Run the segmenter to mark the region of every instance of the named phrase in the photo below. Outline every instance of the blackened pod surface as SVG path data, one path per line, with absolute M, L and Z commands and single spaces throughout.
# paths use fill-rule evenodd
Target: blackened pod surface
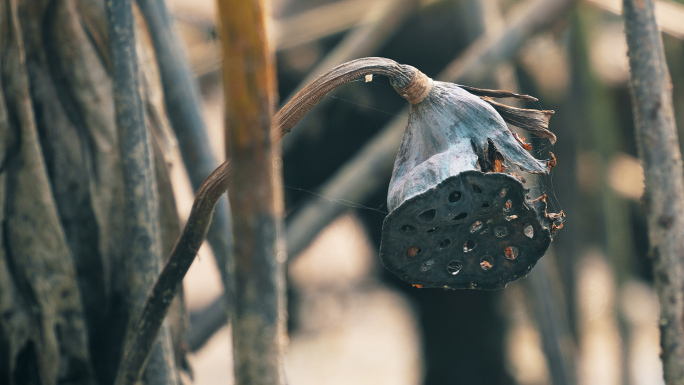
M 384 219 L 380 258 L 385 267 L 406 282 L 426 288 L 464 289 L 468 288 L 490 290 L 503 288 L 508 283 L 526 275 L 547 250 L 551 241 L 550 230 L 543 220 L 545 213 L 539 213 L 540 209 L 526 199 L 525 190 L 521 182 L 513 176 L 502 173 L 483 173 L 479 171 L 467 171 L 446 179 L 434 187 L 405 201 Z

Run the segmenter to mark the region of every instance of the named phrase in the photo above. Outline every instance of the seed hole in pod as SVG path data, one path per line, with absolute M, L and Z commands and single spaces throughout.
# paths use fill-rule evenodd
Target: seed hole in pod
M 412 258 L 418 255 L 421 251 L 421 249 L 417 246 L 412 246 L 407 249 L 406 254 L 407 257 Z
M 473 185 L 472 187 L 474 192 L 479 194 L 482 193 L 482 189 L 478 186 L 477 185 Z
M 469 252 L 473 250 L 476 246 L 477 244 L 475 240 L 470 239 L 465 242 L 463 246 L 463 251 L 465 252 Z
M 434 219 L 436 215 L 436 211 L 435 209 L 431 209 L 420 213 L 417 218 L 423 221 L 430 221 Z
M 534 230 L 532 225 L 528 224 L 527 223 L 524 227 L 524 235 L 528 237 L 529 238 L 533 238 L 534 236 Z
M 512 202 L 510 199 L 506 201 L 503 207 L 503 211 L 506 212 L 510 212 L 512 208 Z
M 482 257 L 480 261 L 480 267 L 485 271 L 490 270 L 493 266 L 493 259 L 492 257 L 487 255 L 487 256 Z
M 420 268 L 420 270 L 424 272 L 427 271 L 433 267 L 435 263 L 435 261 L 434 259 L 430 259 L 422 264 Z
M 513 246 L 509 246 L 504 249 L 504 256 L 509 260 L 513 260 L 517 259 L 519 255 L 519 251 L 517 247 Z
M 508 190 L 508 188 L 503 188 L 500 192 L 500 196 L 503 197 L 507 194 Z
M 487 208 L 491 206 L 489 204 L 488 202 L 484 202 L 481 207 L 483 208 Z
M 445 239 L 439 244 L 439 248 L 442 249 L 446 248 L 452 242 L 448 239 Z
M 463 265 L 461 262 L 457 261 L 452 261 L 448 263 L 447 268 L 447 272 L 452 275 L 457 275 L 462 269 Z
M 508 235 L 508 231 L 506 227 L 502 226 L 498 226 L 494 228 L 494 235 L 497 237 L 502 238 Z
M 473 233 L 477 232 L 478 231 L 483 228 L 483 223 L 480 221 L 476 221 L 471 225 L 470 232 Z
M 406 232 L 411 232 L 416 230 L 416 228 L 410 225 L 404 225 L 401 227 L 401 231 Z
M 453 191 L 448 197 L 448 201 L 452 203 L 458 202 L 461 198 L 461 193 L 458 191 Z
M 452 218 L 452 220 L 461 220 L 466 218 L 467 217 L 467 213 L 463 213 L 459 214 Z
M 438 228 L 434 227 L 429 229 L 425 232 L 429 233 L 433 233 L 438 230 Z

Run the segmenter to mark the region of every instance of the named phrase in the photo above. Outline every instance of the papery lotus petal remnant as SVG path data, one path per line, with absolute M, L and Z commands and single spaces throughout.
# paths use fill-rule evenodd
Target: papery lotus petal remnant
M 510 97 L 531 101 L 537 99 L 504 91 L 486 90 L 434 81 L 415 69 L 413 80 L 396 91 L 410 102 L 409 120 L 395 164 L 388 194 L 389 214 L 384 221 L 380 256 L 384 266 L 405 281 L 417 287 L 456 289 L 469 288 L 491 290 L 502 288 L 508 283 L 526 275 L 547 250 L 556 230 L 562 227 L 564 214 L 547 214 L 545 196 L 531 200 L 518 172 L 523 171 L 538 174 L 548 174 L 557 161 L 554 156 L 549 160 L 538 160 L 528 152 L 531 148 L 522 138 L 508 129 L 506 122 L 555 142 L 555 137 L 547 128 L 552 111 L 545 111 L 515 108 L 494 101 L 491 97 Z

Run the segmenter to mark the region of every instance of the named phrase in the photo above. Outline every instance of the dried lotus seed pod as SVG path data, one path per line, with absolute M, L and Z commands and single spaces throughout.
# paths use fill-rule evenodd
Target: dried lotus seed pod
M 502 288 L 508 283 L 526 275 L 547 250 L 556 229 L 561 227 L 563 214 L 547 214 L 544 197 L 534 201 L 526 197 L 527 191 L 516 171 L 546 174 L 556 162 L 536 159 L 526 150 L 524 140 L 511 132 L 506 125 L 506 121 L 555 142 L 555 136 L 547 130 L 548 121 L 553 112 L 513 108 L 493 101 L 489 97 L 515 97 L 528 100 L 533 98 L 500 91 L 483 90 L 434 81 L 415 69 L 413 81 L 396 91 L 411 103 L 408 125 L 396 160 L 388 194 L 389 213 L 383 224 L 380 258 L 384 266 L 403 280 L 418 287 L 455 289 L 472 288 L 490 290 Z
M 535 159 L 528 151 L 532 148 L 524 139 L 508 130 L 506 122 L 555 142 L 555 137 L 548 129 L 548 121 L 553 112 L 515 108 L 493 101 L 494 97 L 537 101 L 533 97 L 497 90 L 486 90 L 434 81 L 413 67 L 383 58 L 362 58 L 337 66 L 302 89 L 274 118 L 274 134 L 277 139 L 288 133 L 313 106 L 335 87 L 373 74 L 387 76 L 399 94 L 410 102 L 409 122 L 396 160 L 388 194 L 389 214 L 384 221 L 380 257 L 384 266 L 404 280 L 418 287 L 497 289 L 518 278 L 526 275 L 547 249 L 556 230 L 562 227 L 563 213 L 547 215 L 545 198 L 530 200 L 517 171 L 545 174 L 556 164 L 555 157 L 547 161 Z

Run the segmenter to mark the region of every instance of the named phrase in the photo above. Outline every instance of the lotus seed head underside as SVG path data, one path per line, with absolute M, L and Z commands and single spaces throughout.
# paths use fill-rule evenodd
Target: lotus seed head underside
M 522 183 L 515 177 L 502 173 L 484 173 L 477 171 L 467 171 L 448 179 L 428 191 L 411 198 L 387 216 L 383 226 L 383 236 L 380 253 L 383 265 L 402 279 L 412 284 L 427 288 L 463 289 L 468 288 L 491 290 L 502 288 L 508 283 L 526 275 L 548 248 L 551 241 L 550 227 L 553 222 L 542 216 L 544 201 L 532 202 L 526 199 Z
M 546 127 L 552 111 L 533 111 L 504 106 L 470 92 L 482 91 L 435 81 L 425 99 L 411 105 L 408 125 L 396 160 L 388 195 L 389 214 L 384 220 L 380 256 L 384 266 L 405 281 L 417 287 L 430 288 L 495 290 L 505 287 L 507 283 L 525 276 L 545 253 L 556 230 L 562 226 L 563 214 L 547 214 L 544 196 L 534 200 L 529 198 L 522 179 L 516 172 L 548 173 L 555 161 L 536 160 L 528 151 L 528 145 L 508 129 L 506 122 L 513 123 L 555 140 Z

